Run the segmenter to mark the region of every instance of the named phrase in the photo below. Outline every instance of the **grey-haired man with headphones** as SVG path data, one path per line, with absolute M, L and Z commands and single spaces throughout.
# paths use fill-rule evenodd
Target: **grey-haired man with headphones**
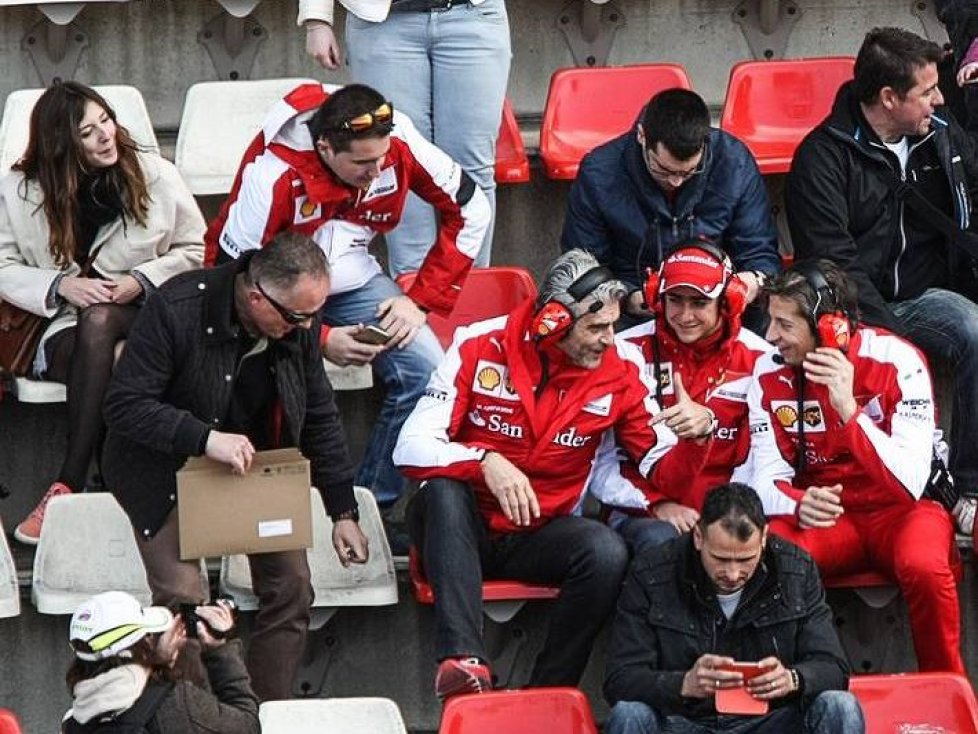
M 663 424 L 652 424 L 657 410 L 635 349 L 615 339 L 613 329 L 625 290 L 621 281 L 583 250 L 573 250 L 559 257 L 548 269 L 537 298 L 532 298 L 507 315 L 458 329 L 453 343 L 400 434 L 393 460 L 406 475 L 425 482 L 408 509 L 411 534 L 435 593 L 436 651 L 440 663 L 434 687 L 439 698 L 491 688 L 491 671 L 481 632 L 482 578 L 500 578 L 561 586 L 552 610 L 549 634 L 530 677 L 529 685 L 576 685 L 586 666 L 593 642 L 615 605 L 628 558 L 623 539 L 603 523 L 574 515 L 592 468 L 593 459 L 604 432 L 613 430 L 643 476 L 682 477 L 699 469 L 707 450 L 696 442 L 677 442 L 675 434 Z
M 932 385 L 925 359 L 915 346 L 884 329 L 858 324 L 853 284 L 839 267 L 826 260 L 798 263 L 765 286 L 770 324 L 767 335 L 778 351 L 758 360 L 748 398 L 750 413 L 752 485 L 761 497 L 772 531 L 810 552 L 824 576 L 873 570 L 884 574 L 899 586 L 908 607 L 919 670 L 964 673 L 960 647 L 960 613 L 953 565 L 958 561 L 952 520 L 946 505 L 953 505 L 953 498 L 939 495 L 933 479 L 935 416 Z

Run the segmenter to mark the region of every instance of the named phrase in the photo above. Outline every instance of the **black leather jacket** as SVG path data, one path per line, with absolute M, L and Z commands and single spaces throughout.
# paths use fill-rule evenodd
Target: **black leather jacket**
M 774 656 L 799 673 L 803 707 L 825 690 L 847 690 L 849 670 L 814 562 L 805 552 L 779 538 L 770 536 L 760 565 L 744 590 L 739 606 L 730 621 L 724 615 L 689 534 L 659 547 L 634 560 L 619 602 L 611 642 L 604 689 L 608 702 L 642 701 L 664 714 L 693 718 L 716 715 L 712 700 L 687 699 L 680 695 L 684 675 L 702 654 L 715 653 L 746 662 Z M 799 703 L 797 694 L 779 703 Z
M 104 409 L 108 431 L 102 461 L 103 477 L 141 535 L 148 538 L 157 532 L 176 503 L 175 474 L 190 455 L 200 455 L 210 429 L 221 430 L 232 396 L 239 344 L 233 317 L 234 277 L 247 265 L 247 257 L 220 267 L 186 273 L 172 279 L 150 297 L 130 333 L 106 395 Z M 353 470 L 333 394 L 323 368 L 318 339 L 318 321 L 309 329 L 296 329 L 281 340 L 271 340 L 268 348 L 276 377 L 276 390 L 283 411 L 281 446 L 298 446 L 310 463 L 313 484 L 323 493 L 327 511 L 334 516 L 356 507 L 352 484 Z

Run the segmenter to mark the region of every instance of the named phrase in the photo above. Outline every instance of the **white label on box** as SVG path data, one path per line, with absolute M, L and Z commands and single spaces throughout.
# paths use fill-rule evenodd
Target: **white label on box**
M 264 538 L 291 535 L 293 534 L 293 525 L 291 519 L 283 519 L 279 520 L 260 521 L 258 524 L 258 538 Z

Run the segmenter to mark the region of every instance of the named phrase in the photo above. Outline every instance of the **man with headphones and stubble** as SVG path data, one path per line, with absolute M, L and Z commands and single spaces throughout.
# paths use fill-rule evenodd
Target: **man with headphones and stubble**
M 678 441 L 672 431 L 653 417 L 658 412 L 636 348 L 615 338 L 613 330 L 625 289 L 621 281 L 583 250 L 572 250 L 559 257 L 547 270 L 538 297 L 529 299 L 510 314 L 457 329 L 452 345 L 401 432 L 393 459 L 405 474 L 424 483 L 408 507 L 409 528 L 426 575 L 435 592 L 436 648 L 439 664 L 434 687 L 439 698 L 491 689 L 491 673 L 481 631 L 483 577 L 560 585 L 560 595 L 552 607 L 549 633 L 529 679 L 530 686 L 576 685 L 585 668 L 594 641 L 615 605 L 629 555 L 620 536 L 601 522 L 574 514 L 583 494 L 602 435 L 611 429 L 643 476 L 678 478 L 695 475 L 709 450 L 709 435 L 697 441 Z
M 911 343 L 881 328 L 862 325 L 857 321 L 855 287 L 842 270 L 827 260 L 798 262 L 765 286 L 770 324 L 767 335 L 778 351 L 758 359 L 748 397 L 750 413 L 752 486 L 759 492 L 773 532 L 809 551 L 824 576 L 874 570 L 895 581 L 906 599 L 919 670 L 965 672 L 960 651 L 960 616 L 954 569 L 958 560 L 952 519 L 948 509 L 956 500 L 931 467 L 940 463 L 934 457 L 935 411 L 931 379 L 924 357 Z
M 618 334 L 618 338 L 634 343 L 641 350 L 648 379 L 654 387 L 656 402 L 665 409 L 655 418 L 683 439 L 713 435 L 709 456 L 701 472 L 690 482 L 671 481 L 655 488 L 640 476 L 634 463 L 614 450 L 614 435 L 607 435 L 598 456 L 590 487 L 590 492 L 612 510 L 608 522 L 620 532 L 634 555 L 693 529 L 708 489 L 741 477 L 750 447 L 746 394 L 756 360 L 774 348 L 758 335 L 740 325 L 748 297 L 746 284 L 734 274 L 732 260 L 713 241 L 702 237 L 682 241 L 657 271 L 650 271 L 643 288 L 646 307 L 654 318 Z

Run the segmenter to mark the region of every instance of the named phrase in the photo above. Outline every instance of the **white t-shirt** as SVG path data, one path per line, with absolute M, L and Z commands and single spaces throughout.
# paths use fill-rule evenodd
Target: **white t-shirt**
M 899 141 L 892 143 L 883 142 L 883 144 L 896 155 L 899 160 L 901 168 L 901 171 L 905 172 L 907 163 L 909 158 L 909 142 L 907 136 L 903 136 Z
M 717 599 L 723 613 L 728 620 L 733 616 L 739 604 L 743 592 L 743 588 L 729 594 L 717 594 Z

